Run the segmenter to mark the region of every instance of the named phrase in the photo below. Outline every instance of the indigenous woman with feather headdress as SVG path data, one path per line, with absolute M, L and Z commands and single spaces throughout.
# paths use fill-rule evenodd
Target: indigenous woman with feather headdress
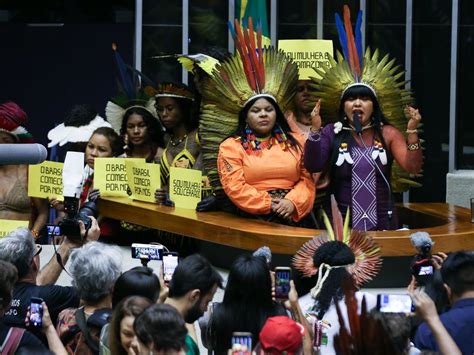
M 282 223 L 292 224 L 300 221 L 311 212 L 315 194 L 315 187 L 310 175 L 302 165 L 302 149 L 304 142 L 292 134 L 282 111 L 291 102 L 296 84 L 298 72 L 297 66 L 282 52 L 271 48 L 261 49 L 261 33 L 259 29 L 256 46 L 251 18 L 248 28 L 241 28 L 236 21 L 234 33 L 238 54 L 223 62 L 208 82 L 202 84 L 202 93 L 205 104 L 201 118 L 200 128 L 203 141 L 216 147 L 219 143 L 217 161 L 217 169 L 212 167 L 212 163 L 207 166 L 212 183 L 222 186 L 213 186 L 216 192 L 224 191 L 226 195 L 242 214 Z M 205 163 L 211 161 L 214 155 L 210 151 L 204 158 Z
M 338 52 L 337 62 L 331 58 L 331 67 L 324 70 L 316 70 L 322 79 L 314 79 L 314 96 L 319 98 L 312 112 L 312 128 L 305 146 L 304 160 L 306 168 L 312 172 L 319 172 L 326 168 L 330 171 L 330 190 L 335 196 L 340 209 L 344 214 L 350 207 L 352 228 L 365 231 L 372 230 L 399 229 L 395 211 L 392 191 L 400 192 L 407 189 L 407 183 L 417 185 L 409 179 L 408 174 L 419 174 L 422 164 L 422 152 L 417 128 L 421 119 L 418 109 L 407 106 L 412 100 L 409 91 L 402 89 L 404 83 L 398 80 L 403 73 L 398 73 L 393 60 L 389 61 L 387 56 L 381 59 L 377 50 L 373 53 L 368 49 L 363 57 L 360 41 L 361 12 L 356 25 L 356 40 L 352 36 L 352 31 L 348 6 L 344 8 L 345 30 L 340 17 L 336 16 L 344 57 Z M 327 125 L 321 129 L 320 109 L 328 117 L 335 118 L 336 123 Z

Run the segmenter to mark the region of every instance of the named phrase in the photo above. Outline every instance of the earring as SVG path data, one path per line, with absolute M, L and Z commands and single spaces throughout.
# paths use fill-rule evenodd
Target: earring
M 243 140 L 242 145 L 243 146 L 245 150 L 259 149 L 259 143 L 252 129 L 247 124 L 245 128 L 245 136 Z
M 128 150 L 129 149 L 128 144 L 128 136 L 125 132 L 124 137 L 123 139 L 125 144 L 123 148 L 124 150 Z

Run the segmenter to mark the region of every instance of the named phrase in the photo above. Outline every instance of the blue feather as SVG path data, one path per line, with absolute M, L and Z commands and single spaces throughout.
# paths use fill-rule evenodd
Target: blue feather
M 234 41 L 236 40 L 237 35 L 233 25 L 231 21 L 228 21 L 228 27 Z
M 335 17 L 336 25 L 339 37 L 339 39 L 344 56 L 347 61 L 349 60 L 349 53 L 348 49 L 347 36 L 345 30 L 344 25 L 339 15 L 336 12 Z
M 130 99 L 134 99 L 136 95 L 135 96 L 135 91 L 133 87 L 132 81 L 127 71 L 126 65 L 117 50 L 114 50 L 114 55 L 119 73 L 120 77 L 120 80 L 126 95 Z
M 361 70 L 363 67 L 363 59 L 362 36 L 361 28 L 362 22 L 362 11 L 359 11 L 356 23 L 355 30 L 355 41 L 357 52 L 359 59 Z
M 242 22 L 242 28 L 246 30 L 248 27 L 248 19 L 246 18 L 242 18 L 241 24 Z

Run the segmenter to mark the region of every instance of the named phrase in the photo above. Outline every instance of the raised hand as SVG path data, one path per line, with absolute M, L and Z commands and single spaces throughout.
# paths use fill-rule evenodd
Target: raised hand
M 418 109 L 416 109 L 410 106 L 406 106 L 405 109 L 405 113 L 409 118 L 409 120 L 407 126 L 407 131 L 411 131 L 416 130 L 421 120 L 421 115 Z
M 318 99 L 311 113 L 311 121 L 312 125 L 311 130 L 314 132 L 318 131 L 321 127 L 322 123 L 322 120 L 320 115 L 320 111 L 321 103 L 320 99 Z

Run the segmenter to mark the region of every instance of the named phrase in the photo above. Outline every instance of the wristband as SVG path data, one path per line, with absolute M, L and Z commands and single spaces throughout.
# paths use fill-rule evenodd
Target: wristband
M 418 130 L 416 129 L 411 130 L 407 129 L 406 132 L 408 134 L 417 134 L 418 132 Z
M 413 151 L 421 149 L 420 148 L 420 143 L 418 142 L 415 143 L 407 144 L 407 148 L 409 151 Z

